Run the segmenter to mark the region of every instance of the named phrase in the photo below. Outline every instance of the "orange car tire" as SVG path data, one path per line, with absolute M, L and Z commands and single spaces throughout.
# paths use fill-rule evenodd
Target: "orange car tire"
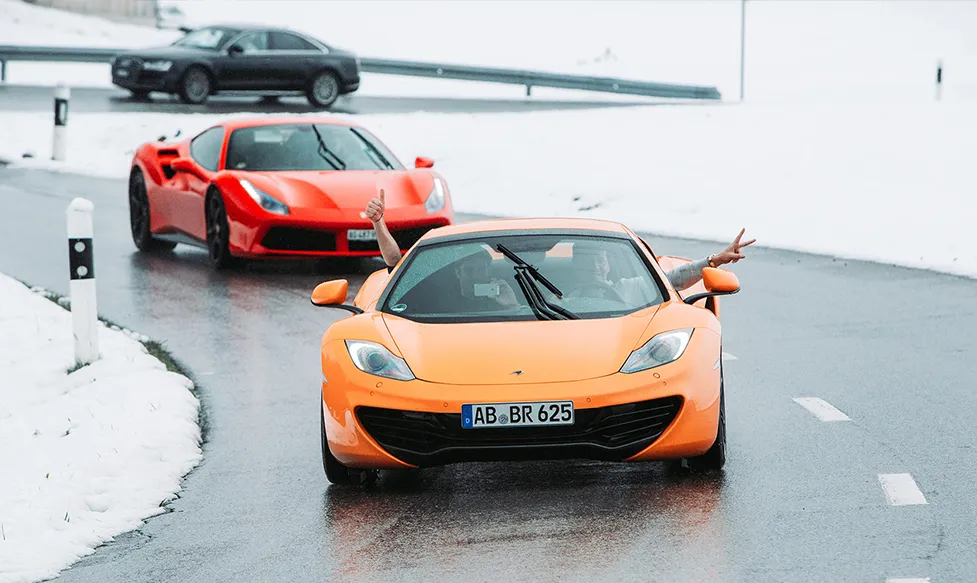
M 319 414 L 321 430 L 321 453 L 324 472 L 329 482 L 336 485 L 357 485 L 375 482 L 378 477 L 378 471 L 370 469 L 358 469 L 350 468 L 341 463 L 331 452 L 329 448 L 323 413 L 320 409 Z
M 722 373 L 722 367 L 720 364 L 720 397 L 719 420 L 717 431 L 717 436 L 714 444 L 707 452 L 699 456 L 686 459 L 689 469 L 703 471 L 717 471 L 723 469 L 726 459 L 726 432 L 725 409 L 724 383 Z

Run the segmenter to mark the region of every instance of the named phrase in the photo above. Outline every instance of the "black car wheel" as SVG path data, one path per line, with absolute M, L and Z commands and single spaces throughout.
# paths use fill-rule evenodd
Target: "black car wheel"
M 140 169 L 135 168 L 130 175 L 129 186 L 130 228 L 134 243 L 140 251 L 163 250 L 170 250 L 175 247 L 176 243 L 158 240 L 152 237 L 150 226 L 150 206 L 144 177 Z
M 340 94 L 340 86 L 338 78 L 332 73 L 328 71 L 322 71 L 313 76 L 309 83 L 307 91 L 307 96 L 310 103 L 315 106 L 324 108 L 332 105 L 338 98 Z
M 211 80 L 209 74 L 201 67 L 195 66 L 189 68 L 185 73 L 180 83 L 179 93 L 182 101 L 189 104 L 201 104 L 206 101 L 211 92 Z
M 720 388 L 720 401 L 719 420 L 716 439 L 713 445 L 707 452 L 700 456 L 694 457 L 687 460 L 689 468 L 693 470 L 712 471 L 717 471 L 723 469 L 726 459 L 726 430 L 725 409 L 724 384 L 722 372 L 722 368 L 720 368 L 721 373 Z
M 223 198 L 219 192 L 212 191 L 207 195 L 206 206 L 206 239 L 210 263 L 214 268 L 219 270 L 231 266 L 233 262 L 229 249 L 229 226 Z

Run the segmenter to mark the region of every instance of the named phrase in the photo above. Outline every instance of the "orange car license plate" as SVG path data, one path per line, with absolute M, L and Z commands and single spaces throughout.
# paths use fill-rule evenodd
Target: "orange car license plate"
M 490 428 L 573 425 L 574 421 L 574 412 L 573 401 L 553 401 L 549 402 L 462 404 L 462 427 L 467 429 L 476 428 Z

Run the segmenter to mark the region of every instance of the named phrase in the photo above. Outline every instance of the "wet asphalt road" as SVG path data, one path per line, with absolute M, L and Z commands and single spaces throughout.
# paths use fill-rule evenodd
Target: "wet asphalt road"
M 304 97 L 288 95 L 271 102 L 263 102 L 260 96 L 216 95 L 202 105 L 195 106 L 184 104 L 176 97 L 158 93 L 152 94 L 150 102 L 133 99 L 129 92 L 119 89 L 82 87 L 73 87 L 71 91 L 70 112 L 147 112 L 170 113 L 233 113 L 248 112 L 271 113 L 301 113 L 322 111 L 311 106 Z M 369 114 L 406 113 L 419 111 L 449 113 L 507 112 L 584 109 L 654 105 L 654 101 L 637 99 L 633 102 L 547 100 L 536 98 L 523 100 L 515 99 L 485 99 L 418 97 L 390 97 L 358 95 L 354 93 L 340 98 L 329 111 L 344 114 Z M 0 84 L 0 111 L 53 111 L 53 88 L 47 87 Z
M 185 490 L 169 512 L 109 544 L 61 574 L 61 581 L 86 583 L 260 581 L 884 581 L 889 577 L 930 577 L 932 582 L 971 580 L 977 567 L 977 502 L 973 485 L 977 470 L 976 394 L 974 376 L 977 282 L 925 272 L 761 249 L 734 267 L 744 291 L 723 301 L 724 349 L 738 358 L 725 362 L 730 456 L 724 476 L 671 473 L 663 464 L 627 465 L 581 462 L 461 465 L 385 477 L 377 488 L 344 490 L 328 486 L 320 464 L 317 406 L 319 383 L 317 345 L 324 328 L 345 312 L 313 308 L 307 299 L 315 283 L 334 275 L 313 264 L 264 264 L 234 273 L 212 274 L 201 251 L 179 247 L 173 254 L 138 256 L 129 237 L 125 182 L 0 168 L 0 272 L 67 294 L 65 209 L 72 196 L 85 196 L 95 203 L 95 269 L 101 315 L 164 342 L 200 384 L 209 425 L 204 461 L 185 481 Z M 878 473 L 911 473 L 928 501 L 926 505 L 890 506 L 879 484 Z M 821 397 L 851 417 L 849 422 L 824 423 L 791 400 L 803 396 Z M 650 236 L 648 241 L 661 253 L 701 257 L 718 245 Z M 363 262 L 362 273 L 381 264 Z

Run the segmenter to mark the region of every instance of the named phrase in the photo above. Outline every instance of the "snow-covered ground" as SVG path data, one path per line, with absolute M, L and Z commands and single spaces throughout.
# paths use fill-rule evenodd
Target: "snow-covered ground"
M 166 511 L 163 505 L 181 491 L 181 478 L 201 460 L 198 402 L 191 392 L 192 383 L 185 377 L 168 371 L 162 363 L 146 352 L 141 335 L 101 325 L 99 329 L 100 360 L 69 374 L 74 364 L 71 312 L 15 280 L 0 273 L 0 415 L 0 581 L 11 583 L 49 578 L 119 534 L 137 528 L 143 520 Z
M 229 21 L 288 26 L 366 56 L 508 67 L 717 86 L 728 101 L 739 99 L 740 45 L 740 2 L 736 0 L 555 2 L 549 1 L 411 1 L 208 0 L 204 2 L 163 0 L 163 6 L 178 6 L 192 26 Z M 944 61 L 944 100 L 977 100 L 977 3 L 955 0 L 847 0 L 838 3 L 821 0 L 746 1 L 746 98 L 752 102 L 895 101 L 932 101 L 937 62 Z M 14 0 L 0 0 L 0 44 L 33 44 L 142 47 L 167 43 L 180 33 L 115 24 L 33 6 Z M 424 95 L 522 98 L 523 87 L 367 74 L 359 91 L 364 95 Z M 13 63 L 9 63 L 10 82 L 110 84 L 107 65 Z M 568 96 L 620 100 L 610 94 L 534 89 L 534 98 Z
M 970 224 L 977 208 L 973 161 L 977 155 L 977 109 L 968 104 L 839 105 L 812 107 L 777 105 L 655 106 L 609 110 L 491 114 L 435 114 L 343 116 L 363 124 L 385 141 L 409 166 L 417 154 L 435 158 L 437 168 L 448 180 L 457 210 L 515 216 L 588 216 L 623 221 L 633 228 L 662 234 L 729 242 L 742 226 L 763 245 L 977 276 L 977 249 L 970 240 Z M 155 114 L 76 114 L 70 119 L 67 162 L 51 163 L 51 122 L 49 114 L 0 113 L 0 127 L 9 128 L 9 138 L 0 143 L 0 154 L 16 161 L 26 149 L 36 156 L 25 164 L 126 179 L 133 150 L 142 142 L 164 136 L 188 137 L 226 116 Z

